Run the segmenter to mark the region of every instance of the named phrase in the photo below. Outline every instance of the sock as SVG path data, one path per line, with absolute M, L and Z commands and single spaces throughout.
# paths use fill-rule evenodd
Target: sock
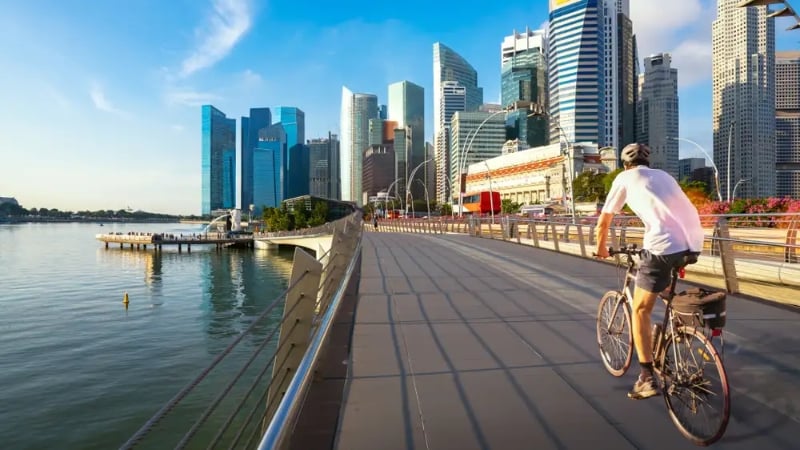
M 652 377 L 653 371 L 653 363 L 651 362 L 641 362 L 640 361 L 641 371 L 640 379 L 644 379 L 650 377 Z

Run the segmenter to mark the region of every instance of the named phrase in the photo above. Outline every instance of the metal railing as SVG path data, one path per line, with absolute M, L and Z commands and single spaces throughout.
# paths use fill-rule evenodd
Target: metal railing
M 323 227 L 332 234 L 331 248 L 325 254 L 314 257 L 298 246 L 295 250 L 290 282 L 284 291 L 277 297 L 194 378 L 160 409 L 121 446 L 122 450 L 147 445 L 157 448 L 254 448 L 255 444 L 264 449 L 282 448 L 286 446 L 318 361 L 351 278 L 358 270 L 362 229 L 360 211 Z M 212 378 L 212 387 L 203 393 L 197 388 Z M 242 342 L 250 342 L 254 349 L 243 348 Z M 206 407 L 197 415 L 201 402 Z
M 800 299 L 790 293 L 800 286 L 800 213 L 765 214 L 740 214 L 704 215 L 700 217 L 707 230 L 703 253 L 699 262 L 687 267 L 687 279 L 720 284 L 731 293 L 744 293 L 764 298 L 789 296 L 786 302 L 800 305 Z M 596 217 L 581 217 L 576 225 L 567 217 L 532 219 L 508 215 L 496 219 L 493 225 L 490 219 L 473 216 L 462 219 L 443 217 L 430 220 L 400 219 L 379 221 L 378 231 L 430 233 L 462 233 L 477 237 L 506 240 L 590 258 L 595 246 Z M 634 216 L 618 216 L 613 219 L 608 245 L 618 246 L 633 242 L 641 245 L 644 231 L 641 221 Z M 767 287 L 783 288 L 786 293 L 766 292 Z M 748 288 L 743 290 L 740 283 L 749 283 Z M 369 230 L 374 230 L 370 223 Z

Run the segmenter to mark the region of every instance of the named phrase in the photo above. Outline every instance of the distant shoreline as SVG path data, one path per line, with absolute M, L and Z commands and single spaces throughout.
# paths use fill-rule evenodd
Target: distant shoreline
M 33 218 L 27 217 L 23 218 L 15 217 L 4 217 L 0 219 L 0 223 L 52 223 L 96 223 L 100 224 L 111 223 L 195 223 L 193 222 L 184 222 L 183 220 L 175 219 L 141 218 L 127 218 L 123 219 L 115 218 L 87 218 L 83 219 L 77 218 Z M 195 221 L 198 223 L 206 223 L 202 221 Z

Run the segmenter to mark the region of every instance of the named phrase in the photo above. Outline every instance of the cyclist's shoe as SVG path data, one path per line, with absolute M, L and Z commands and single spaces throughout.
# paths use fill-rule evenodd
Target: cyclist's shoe
M 640 376 L 635 383 L 632 390 L 628 393 L 628 397 L 632 399 L 644 399 L 659 395 L 659 390 L 653 377 L 651 376 L 644 378 Z

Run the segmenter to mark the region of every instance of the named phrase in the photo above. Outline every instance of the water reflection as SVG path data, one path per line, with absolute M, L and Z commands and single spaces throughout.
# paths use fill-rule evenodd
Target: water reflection
M 215 354 L 224 348 L 232 338 L 245 330 L 260 313 L 273 301 L 286 285 L 291 272 L 292 260 L 292 251 L 255 252 L 248 249 L 228 249 L 210 255 L 204 262 L 202 270 L 203 298 L 203 305 L 207 326 L 207 335 L 209 339 L 209 351 Z M 254 343 L 277 323 L 283 311 L 279 307 L 274 310 L 269 319 L 259 326 L 251 339 Z
M 125 248 L 121 249 L 109 249 L 101 248 L 97 250 L 97 261 L 102 264 L 107 264 L 111 263 L 123 269 L 142 273 L 145 286 L 153 299 L 161 298 L 162 290 L 162 285 L 163 263 L 164 253 L 153 250 L 141 250 Z M 173 258 L 179 255 L 167 254 Z

